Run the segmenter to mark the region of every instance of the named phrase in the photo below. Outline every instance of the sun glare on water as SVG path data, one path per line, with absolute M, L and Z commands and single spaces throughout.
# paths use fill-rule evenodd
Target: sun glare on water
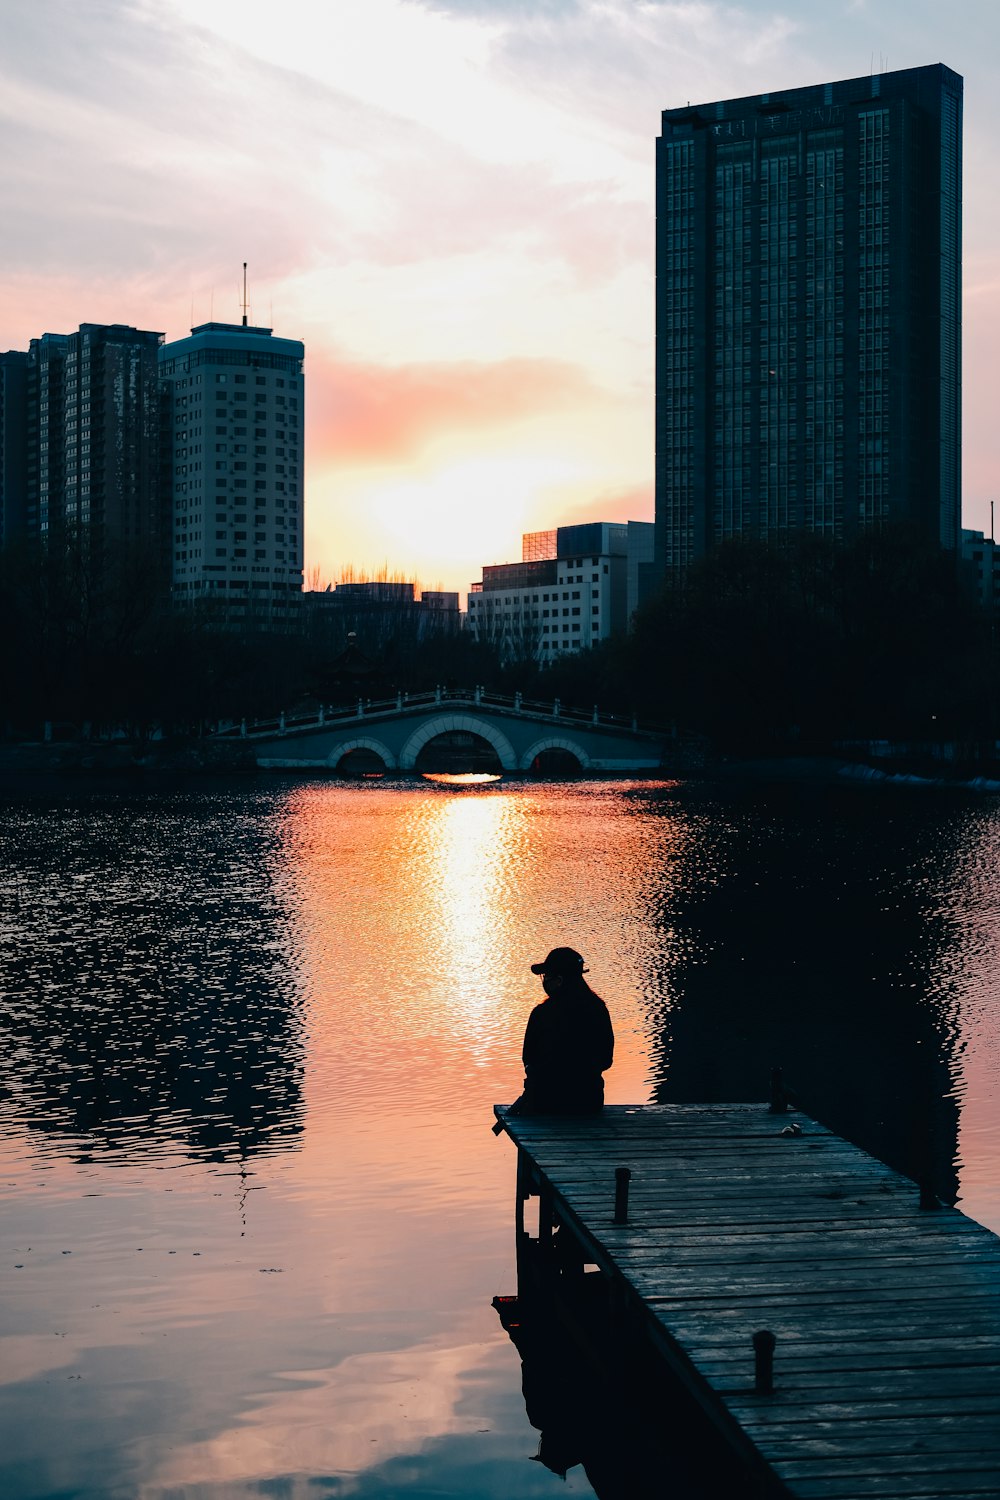
M 445 773 L 424 773 L 423 780 L 449 786 L 461 787 L 474 786 L 498 782 L 503 778 L 497 773 L 478 772 L 458 773 Z

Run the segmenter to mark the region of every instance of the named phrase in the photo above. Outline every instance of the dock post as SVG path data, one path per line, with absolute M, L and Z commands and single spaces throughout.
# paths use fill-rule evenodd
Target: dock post
M 771 1072 L 770 1086 L 771 1090 L 771 1096 L 769 1111 L 773 1113 L 780 1113 L 787 1112 L 788 1106 L 788 1098 L 783 1083 L 782 1068 L 774 1067 Z
M 923 1176 L 919 1184 L 919 1206 L 921 1211 L 933 1211 L 941 1208 L 941 1203 L 935 1192 L 930 1177 Z
M 615 1195 L 614 1224 L 626 1224 L 628 1219 L 628 1203 L 631 1172 L 629 1167 L 617 1167 L 615 1173 Z
M 552 1190 L 544 1181 L 539 1188 L 538 1241 L 540 1253 L 544 1254 L 550 1249 L 554 1225 L 554 1207 Z
M 515 1213 L 515 1251 L 518 1295 L 528 1300 L 536 1289 L 537 1277 L 537 1267 L 536 1248 L 527 1230 L 525 1222 L 525 1203 L 531 1194 L 530 1163 L 524 1151 L 518 1147 Z
M 776 1340 L 774 1333 L 768 1330 L 758 1330 L 752 1336 L 755 1364 L 755 1393 L 763 1395 L 772 1395 L 774 1390 L 773 1377 L 773 1359 Z

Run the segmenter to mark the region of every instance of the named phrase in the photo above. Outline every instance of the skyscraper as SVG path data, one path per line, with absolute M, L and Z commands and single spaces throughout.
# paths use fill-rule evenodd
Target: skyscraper
M 161 421 L 162 409 L 156 356 L 164 335 L 123 325 L 81 324 L 76 334 L 45 334 L 31 341 L 28 355 L 26 529 L 44 540 L 56 533 L 71 531 L 99 547 L 109 543 L 144 546 L 161 553 L 165 547 L 168 512 L 162 477 Z
M 941 64 L 665 111 L 657 153 L 656 545 L 659 571 L 675 578 L 716 543 L 735 535 L 771 539 L 798 528 L 839 539 L 892 520 L 912 520 L 946 549 L 958 549 L 960 523 L 962 78 Z
M 24 533 L 26 521 L 27 442 L 27 418 L 26 414 L 28 354 L 21 351 L 0 352 L 0 548 Z
M 278 623 L 291 617 L 300 601 L 302 587 L 303 457 L 303 343 L 273 336 L 270 328 L 212 322 L 193 328 L 190 337 L 165 345 L 160 352 L 160 372 L 170 392 L 173 513 L 172 590 L 176 602 L 212 604 L 214 614 L 228 622 Z

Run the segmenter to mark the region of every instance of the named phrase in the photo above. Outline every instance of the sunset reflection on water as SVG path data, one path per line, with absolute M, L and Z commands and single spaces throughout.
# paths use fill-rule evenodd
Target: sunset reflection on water
M 593 818 L 554 790 L 488 788 L 458 796 L 396 787 L 387 803 L 384 791 L 365 788 L 330 798 L 324 788 L 308 787 L 290 794 L 281 826 L 288 879 L 296 908 L 313 1037 L 310 1077 L 326 1088 L 336 1077 L 341 1103 L 365 1097 L 390 1075 L 394 1089 L 382 1097 L 390 1113 L 408 1099 L 415 1070 L 421 1070 L 420 1100 L 456 1108 L 456 1090 L 495 1088 L 486 1103 L 513 1097 L 520 1089 L 519 1051 L 527 1010 L 542 994 L 528 967 L 558 943 L 572 942 L 586 954 L 595 987 L 607 986 L 621 1039 L 610 1083 L 619 1098 L 646 1098 L 648 1058 L 638 987 L 621 965 L 636 918 L 636 884 L 645 874 L 638 847 L 649 831 L 623 822 L 611 851 L 596 797 Z
M 494 1294 L 513 1291 L 513 1152 L 490 1134 L 491 1107 L 520 1091 L 523 1024 L 542 991 L 528 965 L 564 942 L 580 950 L 614 1017 L 617 1045 L 608 1101 L 762 1096 L 778 1052 L 807 1102 L 842 1110 L 845 1130 L 870 1149 L 905 1149 L 921 1090 L 936 1089 L 937 1149 L 970 1211 L 1000 1228 L 997 1182 L 1000 901 L 997 807 L 846 800 L 834 813 L 819 803 L 638 782 L 418 784 L 277 781 L 193 794 L 27 798 L 0 820 L 0 983 L 9 1001 L 0 1017 L 0 1259 L 9 1289 L 0 1327 L 0 1494 L 30 1500 L 70 1488 L 83 1500 L 230 1500 L 238 1494 L 397 1496 L 592 1493 L 578 1470 L 565 1487 L 525 1457 L 536 1444 L 523 1412 L 516 1358 L 489 1305 Z

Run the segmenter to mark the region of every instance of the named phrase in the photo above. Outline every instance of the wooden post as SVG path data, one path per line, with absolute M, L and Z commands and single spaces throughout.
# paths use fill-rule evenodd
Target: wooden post
M 527 1161 L 522 1150 L 518 1147 L 517 1154 L 515 1212 L 515 1234 L 517 1240 L 525 1234 L 524 1211 L 524 1204 L 530 1192 Z
M 781 1067 L 774 1067 L 771 1072 L 770 1086 L 771 1090 L 771 1099 L 769 1109 L 771 1113 L 780 1113 L 787 1112 L 788 1102 L 783 1083 L 782 1071 Z
M 776 1340 L 774 1333 L 768 1330 L 757 1330 L 752 1337 L 755 1361 L 755 1393 L 763 1395 L 772 1395 L 774 1390 L 773 1377 L 773 1359 Z
M 629 1187 L 631 1172 L 629 1168 L 623 1166 L 615 1169 L 615 1195 L 614 1224 L 626 1224 L 628 1219 L 628 1209 Z
M 554 1224 L 553 1197 L 551 1189 L 543 1182 L 539 1191 L 538 1242 L 540 1251 L 544 1253 L 550 1246 Z
M 941 1203 L 934 1190 L 931 1180 L 926 1176 L 921 1179 L 919 1186 L 919 1206 L 922 1211 L 933 1211 L 941 1208 Z
M 527 1231 L 525 1223 L 525 1202 L 531 1194 L 530 1163 L 524 1152 L 518 1147 L 515 1213 L 515 1249 L 518 1296 L 528 1300 L 537 1288 L 538 1269 L 536 1257 L 537 1247 Z

